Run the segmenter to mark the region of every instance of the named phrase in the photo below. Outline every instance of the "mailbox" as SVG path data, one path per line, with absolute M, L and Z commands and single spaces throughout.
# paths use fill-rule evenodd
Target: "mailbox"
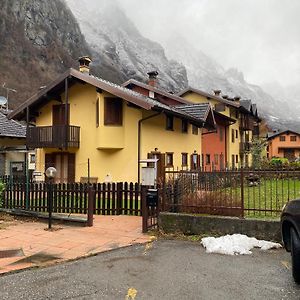
M 147 206 L 152 207 L 156 207 L 158 204 L 158 190 L 156 189 L 149 189 L 146 196 L 146 200 Z

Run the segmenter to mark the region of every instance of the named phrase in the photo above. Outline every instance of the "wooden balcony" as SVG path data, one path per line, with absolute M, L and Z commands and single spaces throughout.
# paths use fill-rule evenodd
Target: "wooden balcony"
M 242 116 L 240 120 L 240 130 L 246 131 L 251 130 L 255 129 L 254 128 L 254 122 L 253 118 L 252 118 L 248 116 Z
M 27 137 L 26 141 L 28 148 L 32 149 L 37 148 L 79 148 L 80 142 L 80 127 L 68 125 L 56 125 L 54 126 L 50 126 L 30 127 L 28 128 Z
M 240 145 L 240 153 L 246 153 L 251 151 L 251 146 L 252 146 L 251 142 L 247 142 L 249 141 L 245 142 L 241 142 Z

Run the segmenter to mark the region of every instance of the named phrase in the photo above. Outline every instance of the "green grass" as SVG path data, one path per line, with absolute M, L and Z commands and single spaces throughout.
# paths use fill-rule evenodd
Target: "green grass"
M 273 179 L 271 180 L 262 180 L 258 186 L 244 186 L 244 206 L 247 210 L 244 216 L 254 218 L 279 218 L 281 209 L 288 201 L 293 199 L 300 198 L 300 179 Z M 237 192 L 239 196 L 241 193 L 241 189 L 237 188 L 234 192 Z M 260 209 L 266 211 L 254 211 L 254 209 Z M 272 212 L 266 210 L 272 210 Z

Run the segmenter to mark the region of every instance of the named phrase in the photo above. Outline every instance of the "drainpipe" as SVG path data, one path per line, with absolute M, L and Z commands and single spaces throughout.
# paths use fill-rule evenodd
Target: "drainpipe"
M 160 112 L 141 119 L 138 122 L 138 161 L 137 165 L 138 169 L 138 184 L 140 184 L 140 168 L 141 150 L 141 128 L 142 122 L 143 122 L 150 119 L 155 117 L 163 113 L 163 111 Z

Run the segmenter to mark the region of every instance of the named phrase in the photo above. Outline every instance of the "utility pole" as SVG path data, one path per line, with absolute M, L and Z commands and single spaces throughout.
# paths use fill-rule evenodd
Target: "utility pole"
M 7 87 L 6 88 L 6 84 L 5 82 L 2 86 L 4 90 L 5 88 L 6 92 L 6 100 L 7 98 L 6 110 L 8 113 L 9 105 L 9 101 L 8 103 L 9 97 L 9 92 L 12 92 L 17 93 L 17 90 Z

